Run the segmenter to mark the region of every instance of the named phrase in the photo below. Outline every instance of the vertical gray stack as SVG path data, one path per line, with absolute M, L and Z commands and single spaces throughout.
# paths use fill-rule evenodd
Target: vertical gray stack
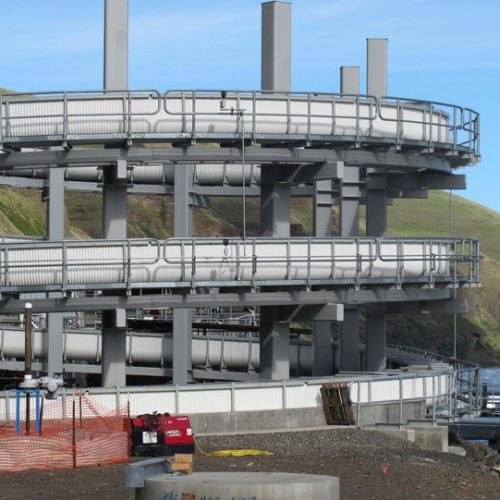
M 367 168 L 366 177 L 366 236 L 382 237 L 386 235 L 387 227 L 387 199 L 386 174 L 384 170 Z M 386 330 L 385 304 L 368 305 L 366 311 L 366 371 L 379 371 L 386 369 L 386 356 L 385 352 L 386 340 Z M 377 98 L 387 96 L 387 39 L 367 39 L 367 93 Z
M 123 91 L 128 89 L 128 0 L 105 0 L 104 54 L 104 91 Z M 126 386 L 126 312 L 123 308 L 112 311 L 102 311 L 102 386 Z M 103 177 L 103 229 L 104 237 L 108 239 L 127 239 L 127 163 L 123 161 L 119 161 L 104 168 Z M 111 147 L 120 147 L 120 145 L 111 145 Z
M 340 237 L 359 237 L 360 171 L 360 167 L 345 165 L 343 178 L 340 186 L 339 201 L 340 223 Z M 360 371 L 359 338 L 359 308 L 355 306 L 346 306 L 344 310 L 344 320 L 340 327 L 339 350 L 339 371 Z M 340 70 L 340 90 L 341 94 L 360 95 L 360 68 L 356 66 L 343 66 Z
M 291 85 L 291 7 L 289 3 L 273 1 L 262 4 L 262 31 L 261 86 L 263 91 L 289 92 Z M 263 305 L 260 309 L 260 378 L 278 380 L 289 378 L 289 324 L 278 320 L 278 308 Z M 278 177 L 279 165 L 270 165 L 261 167 L 261 207 L 260 230 L 262 236 L 279 237 L 290 237 L 290 184 L 274 182 Z

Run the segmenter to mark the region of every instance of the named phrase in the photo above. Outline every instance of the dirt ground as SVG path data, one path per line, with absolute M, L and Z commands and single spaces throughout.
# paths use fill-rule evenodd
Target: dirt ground
M 398 499 L 444 499 L 483 499 L 491 500 L 500 498 L 500 475 L 494 468 L 499 468 L 500 457 L 486 448 L 463 444 L 467 452 L 466 457 L 422 450 L 413 444 L 378 433 L 347 428 L 330 430 L 225 436 L 208 436 L 199 438 L 200 447 L 207 451 L 223 449 L 255 448 L 274 452 L 272 456 L 218 457 L 206 456 L 198 451 L 195 456 L 194 471 L 239 471 L 288 472 L 332 475 L 340 478 L 341 500 Z M 31 471 L 15 473 L 0 473 L 0 499 L 100 499 L 121 500 L 134 498 L 134 491 L 123 486 L 124 464 L 104 467 L 56 471 Z

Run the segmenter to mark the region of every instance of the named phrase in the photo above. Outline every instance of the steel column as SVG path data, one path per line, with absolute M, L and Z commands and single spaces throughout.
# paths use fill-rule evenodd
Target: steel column
M 344 312 L 344 320 L 340 327 L 339 340 L 340 360 L 339 371 L 360 371 L 359 334 L 359 308 L 355 307 L 345 307 Z
M 291 4 L 277 1 L 262 3 L 261 59 L 262 68 L 261 77 L 261 86 L 262 90 L 289 92 L 291 87 Z
M 262 4 L 262 29 L 261 86 L 262 90 L 290 92 L 291 86 L 291 4 L 273 1 Z M 290 237 L 290 184 L 275 182 L 279 177 L 279 164 L 261 168 L 261 187 L 260 230 L 262 236 L 271 236 Z M 260 312 L 261 316 L 260 335 L 260 356 L 261 362 L 260 377 L 267 379 L 287 379 L 289 375 L 289 325 L 285 323 L 280 323 L 275 320 L 275 312 L 273 308 L 268 306 L 262 306 Z
M 368 168 L 366 176 L 366 235 L 380 237 L 385 235 L 387 230 L 387 177 L 384 170 Z M 368 313 L 374 309 L 367 307 L 366 324 L 366 369 L 375 371 L 384 370 L 386 366 L 385 358 L 386 328 L 385 310 L 383 306 L 377 306 L 376 314 Z M 367 39 L 367 93 L 379 98 L 387 95 L 387 39 Z
M 367 40 L 367 94 L 379 98 L 387 95 L 388 69 L 388 59 L 387 54 L 388 40 L 385 38 L 372 38 Z
M 64 169 L 52 168 L 49 170 L 48 189 L 47 218 L 48 222 L 48 240 L 63 240 L 65 235 L 64 218 Z M 49 376 L 63 373 L 63 313 L 49 313 L 47 317 L 46 350 L 47 354 L 46 369 Z M 53 292 L 48 294 L 48 298 L 61 298 L 62 294 L 58 292 Z
M 104 90 L 128 90 L 128 0 L 105 0 L 104 33 L 104 69 L 103 82 Z M 103 196 L 103 232 L 105 238 L 114 239 L 122 239 L 127 238 L 127 161 L 119 159 L 112 167 L 106 167 L 104 171 Z M 103 311 L 102 316 L 103 327 L 102 350 L 102 386 L 126 386 L 126 319 L 124 310 L 119 310 L 124 312 Z M 110 145 L 110 149 L 116 149 L 116 145 Z
M 105 0 L 104 31 L 104 90 L 126 90 L 128 87 L 128 0 Z
M 359 167 L 345 165 L 344 174 L 340 187 L 340 235 L 344 237 L 354 237 L 359 236 L 360 172 Z M 344 322 L 340 325 L 339 336 L 339 371 L 360 371 L 359 338 L 359 308 L 351 307 L 344 311 Z M 340 70 L 340 86 L 341 93 L 360 95 L 360 68 L 343 66 Z
M 333 360 L 331 339 L 332 337 L 331 326 L 331 322 L 327 321 L 313 321 L 312 326 L 312 349 L 313 355 L 312 376 L 325 376 L 333 373 Z M 322 180 L 314 182 L 313 213 L 314 236 L 325 237 L 332 235 L 332 206 L 333 202 L 332 189 L 332 180 Z
M 366 316 L 366 371 L 382 371 L 386 369 L 386 322 L 384 305 L 368 306 Z
M 260 379 L 283 380 L 289 378 L 289 324 L 277 321 L 276 314 L 276 308 L 270 307 L 261 307 L 260 318 Z
M 193 310 L 176 308 L 173 315 L 173 359 L 172 363 L 173 383 L 180 385 L 185 384 L 192 380 L 191 352 L 192 338 L 192 324 Z M 193 181 L 194 165 L 186 164 L 188 165 L 178 164 L 175 169 L 174 186 L 174 233 L 176 237 L 191 237 L 193 234 L 193 210 L 190 202 L 193 189 Z

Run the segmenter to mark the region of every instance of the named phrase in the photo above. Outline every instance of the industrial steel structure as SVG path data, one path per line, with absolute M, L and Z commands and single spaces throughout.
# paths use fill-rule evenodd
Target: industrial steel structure
M 153 362 L 172 362 L 172 382 L 181 385 L 193 380 L 199 359 L 192 349 L 193 310 L 198 307 L 260 307 L 259 369 L 261 379 L 286 380 L 290 373 L 290 321 L 313 321 L 309 366 L 314 376 L 330 375 L 334 369 L 384 371 L 386 364 L 386 314 L 397 312 L 461 312 L 463 305 L 454 298 L 453 289 L 479 285 L 479 241 L 466 238 L 387 238 L 387 205 L 393 197 L 426 197 L 429 189 L 465 189 L 465 176 L 453 173 L 456 168 L 475 164 L 479 158 L 479 115 L 471 109 L 449 104 L 387 96 L 387 39 L 367 40 L 367 93 L 360 94 L 359 67 L 342 67 L 340 93 L 297 93 L 291 91 L 291 4 L 273 1 L 262 4 L 262 89 L 257 91 L 128 90 L 128 0 L 106 0 L 104 91 L 50 92 L 0 95 L 0 185 L 45 189 L 48 202 L 48 239 L 0 243 L 0 313 L 20 313 L 27 293 L 35 312 L 47 313 L 47 331 L 38 337 L 44 358 L 41 368 L 50 374 L 61 373 L 70 347 L 63 342 L 63 313 L 73 311 L 102 311 L 102 344 L 94 357 L 95 334 L 82 332 L 73 360 L 90 362 L 89 373 L 100 360 L 103 386 L 126 386 L 127 364 L 133 363 L 127 325 L 127 310 L 173 308 L 173 340 L 155 337 L 158 353 Z M 244 211 L 242 238 L 200 238 L 192 235 L 193 206 L 206 207 L 210 196 L 239 196 L 260 198 L 260 237 L 247 237 Z M 127 238 L 127 196 L 136 194 L 174 195 L 174 238 L 165 241 Z M 104 240 L 67 241 L 64 230 L 64 191 L 102 192 Z M 307 195 L 313 199 L 314 229 L 310 237 L 290 237 L 290 197 Z M 366 313 L 366 366 L 359 364 L 359 309 Z M 341 322 L 337 367 L 332 354 L 332 322 Z M 249 369 L 256 342 L 252 342 L 236 363 Z M 339 205 L 340 234 L 332 235 L 332 206 Z M 359 205 L 366 204 L 366 235 L 359 235 Z M 135 352 L 152 339 L 134 335 Z M 12 336 L 8 358 L 18 358 Z M 156 374 L 146 365 L 132 373 Z

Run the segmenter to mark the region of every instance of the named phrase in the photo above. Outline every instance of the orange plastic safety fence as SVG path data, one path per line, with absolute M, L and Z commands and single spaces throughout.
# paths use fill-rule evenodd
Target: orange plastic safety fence
M 30 405 L 30 432 L 26 433 L 26 407 L 25 400 L 21 401 L 21 433 L 16 435 L 15 422 L 11 420 L 0 420 L 0 471 L 17 471 L 29 469 L 58 469 L 100 465 L 128 461 L 130 457 L 131 443 L 131 425 L 125 408 L 109 410 L 83 393 L 78 393 L 73 396 L 60 398 L 54 401 L 44 400 L 41 416 L 40 434 L 36 433 L 35 416 L 35 403 L 33 398 Z

